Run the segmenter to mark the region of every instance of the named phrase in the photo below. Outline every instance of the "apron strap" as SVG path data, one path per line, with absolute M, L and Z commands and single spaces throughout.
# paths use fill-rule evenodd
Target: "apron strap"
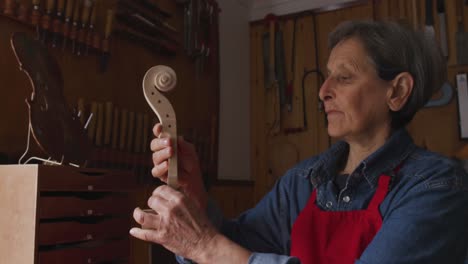
M 372 199 L 369 204 L 368 208 L 371 209 L 377 209 L 378 211 L 378 208 L 385 198 L 387 193 L 389 192 L 389 189 L 391 182 L 396 175 L 399 171 L 401 167 L 401 163 L 393 170 L 394 174 L 393 177 L 383 174 L 379 177 L 379 179 L 377 189 Z

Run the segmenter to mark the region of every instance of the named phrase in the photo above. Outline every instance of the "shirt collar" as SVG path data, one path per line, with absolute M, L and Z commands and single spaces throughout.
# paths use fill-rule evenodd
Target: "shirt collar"
M 401 164 L 416 147 L 406 129 L 399 129 L 393 133 L 386 143 L 360 163 L 353 174 L 361 176 L 358 180 L 365 179 L 372 189 L 377 185 L 379 175 L 383 173 L 392 176 L 396 167 Z M 345 141 L 338 141 L 327 150 L 323 154 L 319 156 L 318 160 L 310 160 L 310 162 L 305 164 L 303 177 L 309 177 L 312 184 L 316 187 L 322 183 L 328 181 L 333 178 L 336 173 L 338 160 L 348 154 L 349 146 Z

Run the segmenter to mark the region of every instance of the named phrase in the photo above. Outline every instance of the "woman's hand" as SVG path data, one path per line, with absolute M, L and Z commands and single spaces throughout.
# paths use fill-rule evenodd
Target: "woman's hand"
M 169 250 L 178 255 L 194 260 L 201 260 L 206 259 L 206 255 L 209 251 L 207 247 L 213 247 L 214 238 L 217 234 L 216 230 L 211 224 L 205 214 L 192 200 L 182 193 L 166 185 L 162 185 L 155 189 L 148 201 L 148 206 L 155 212 L 145 212 L 138 208 L 135 209 L 133 216 L 136 222 L 140 224 L 143 228 L 131 228 L 130 234 L 139 239 L 160 244 Z
M 190 198 L 194 200 L 199 207 L 204 211 L 207 205 L 207 194 L 204 187 L 198 157 L 195 149 L 193 145 L 185 141 L 181 138 L 178 138 L 178 162 L 179 169 L 178 174 L 181 191 Z M 154 166 L 152 170 L 152 175 L 158 178 L 164 182 L 167 182 L 168 160 L 173 154 L 171 138 L 160 137 L 163 128 L 161 124 L 157 123 L 153 128 L 153 132 L 156 137 L 151 142 L 150 148 L 153 152 L 152 158 Z

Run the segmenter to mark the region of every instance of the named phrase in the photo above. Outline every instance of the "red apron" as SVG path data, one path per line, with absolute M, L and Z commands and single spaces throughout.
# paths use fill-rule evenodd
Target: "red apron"
M 299 215 L 293 225 L 291 235 L 291 256 L 295 256 L 299 258 L 302 264 L 350 264 L 355 262 L 361 255 L 381 227 L 382 223 L 382 218 L 379 211 L 379 206 L 384 199 L 389 188 L 390 177 L 382 174 L 379 178 L 378 187 L 367 209 L 348 211 L 322 211 L 316 204 L 316 190 L 314 190 L 306 206 Z

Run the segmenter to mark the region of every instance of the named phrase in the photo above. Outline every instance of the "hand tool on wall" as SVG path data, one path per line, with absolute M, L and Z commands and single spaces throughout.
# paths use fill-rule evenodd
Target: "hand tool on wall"
M 268 49 L 269 53 L 268 54 L 268 74 L 267 72 L 268 79 L 267 88 L 271 88 L 277 85 L 277 80 L 275 70 L 275 44 L 276 20 L 276 16 L 270 14 L 266 16 L 266 21 L 269 28 L 268 35 L 268 45 L 269 43 Z
M 93 6 L 89 23 L 89 26 L 86 37 L 86 42 L 85 55 L 88 55 L 90 50 L 94 50 L 93 40 L 96 38 L 96 41 L 99 43 L 100 41 L 99 36 L 100 35 L 95 32 L 94 27 L 96 22 L 97 10 L 97 1 L 95 1 Z M 99 47 L 99 45 L 95 46 Z
M 96 120 L 96 125 L 95 142 L 96 146 L 101 147 L 103 144 L 103 140 L 104 120 L 104 107 L 103 103 L 99 102 L 98 104 Z
M 263 37 L 264 61 L 267 79 L 265 80 L 266 92 L 266 102 L 265 106 L 266 116 L 266 123 L 269 133 L 277 134 L 280 130 L 281 124 L 281 118 L 280 99 L 278 82 L 276 74 L 275 49 L 276 36 L 275 38 L 277 18 L 274 14 L 269 14 L 265 17 L 265 21 L 267 24 L 268 32 L 265 33 Z
M 90 20 L 90 13 L 92 6 L 93 2 L 90 0 L 84 0 L 83 4 L 83 8 L 80 21 L 81 21 L 81 25 L 79 27 L 77 42 L 76 55 L 80 56 L 84 50 L 86 43 L 86 33 L 88 28 L 88 24 Z
M 65 19 L 63 24 L 62 25 L 62 34 L 63 38 L 62 47 L 62 51 L 65 51 L 66 47 L 67 41 L 70 35 L 70 29 L 73 18 L 73 13 L 76 3 L 77 0 L 67 0 L 65 14 Z
M 131 13 L 125 10 L 119 9 L 116 15 L 120 27 L 117 27 L 115 31 L 123 30 L 121 28 L 129 28 L 133 32 L 137 32 L 138 35 L 142 35 L 146 38 L 152 38 L 162 43 L 168 43 L 164 45 L 178 44 L 178 41 L 174 37 L 166 33 L 163 28 L 156 24 L 151 21 L 150 18 L 144 16 L 138 13 Z
M 53 37 L 52 40 L 52 47 L 57 47 L 59 42 L 60 42 L 61 33 L 63 26 L 63 14 L 65 6 L 65 0 L 57 0 L 56 16 L 55 17 L 52 24 Z
M 161 28 L 174 33 L 178 33 L 178 30 L 167 22 L 165 21 L 165 17 L 163 17 L 151 9 L 146 8 L 139 5 L 140 1 L 128 0 L 121 0 L 117 3 L 123 8 L 120 9 L 127 12 L 132 15 L 141 17 L 143 21 L 144 19 L 148 24 L 152 24 L 155 27 Z
M 457 63 L 463 65 L 468 64 L 468 33 L 464 31 L 463 20 L 463 0 L 457 0 L 457 16 L 458 30 L 456 34 L 456 40 L 457 46 L 456 44 L 457 51 L 456 49 L 457 57 Z
M 53 16 L 54 4 L 54 0 L 47 0 L 46 5 L 46 10 L 45 14 L 41 17 L 41 26 L 42 30 L 41 41 L 46 44 L 47 39 L 49 36 L 51 32 L 51 27 Z
M 188 50 L 189 44 L 188 42 L 189 38 L 189 24 L 190 14 L 191 16 L 189 5 L 190 5 L 190 1 L 188 0 L 186 0 L 184 4 L 184 9 L 183 14 L 184 12 L 183 24 L 183 28 L 184 38 L 183 36 L 184 42 L 184 49 L 188 54 Z
M 433 12 L 433 1 L 431 0 L 426 0 L 425 3 L 425 32 L 429 38 L 434 39 L 435 39 L 434 23 Z
M 128 127 L 127 134 L 127 138 L 126 147 L 125 149 L 130 152 L 131 151 L 133 150 L 134 133 L 135 125 L 135 112 L 133 111 L 129 111 L 128 118 L 128 124 L 127 129 Z
M 175 112 L 170 102 L 160 91 L 167 92 L 173 89 L 178 81 L 175 72 L 170 67 L 159 65 L 151 68 L 147 71 L 143 79 L 143 93 L 147 102 L 152 109 L 154 111 L 163 127 L 162 133 L 158 137 L 170 137 L 172 142 L 173 156 L 168 161 L 168 174 L 167 181 L 168 185 L 174 188 L 178 188 L 179 186 L 178 178 L 177 145 L 177 125 Z
M 113 107 L 113 103 L 109 101 L 105 103 L 104 116 L 104 137 L 103 144 L 107 146 L 110 145 L 111 141 L 112 127 L 112 121 Z
M 34 27 L 35 25 L 36 31 L 37 39 L 40 39 L 40 19 L 41 15 L 40 4 L 40 0 L 32 0 L 33 8 L 31 15 L 31 23 Z
M 85 103 L 83 98 L 80 98 L 78 99 L 77 108 L 79 116 L 80 123 L 84 126 L 86 121 L 86 118 Z
M 280 108 L 286 104 L 286 93 L 287 89 L 285 67 L 286 63 L 285 62 L 283 34 L 283 26 L 280 24 L 278 24 L 275 34 L 275 73 L 277 81 L 277 85 L 279 90 Z M 291 103 L 289 106 L 292 107 Z M 292 92 L 290 95 L 292 96 Z
M 81 12 L 82 0 L 76 0 L 73 14 L 72 23 L 70 31 L 69 38 L 71 42 L 72 49 L 72 53 L 74 54 L 76 49 L 76 38 L 78 37 L 78 33 L 79 21 Z
M 5 6 L 3 11 L 4 15 L 11 16 L 15 16 L 16 5 L 16 1 L 14 0 L 6 0 L 5 2 Z
M 296 32 L 297 18 L 294 18 L 293 21 L 292 45 L 291 48 L 291 60 L 290 77 L 291 79 L 288 84 L 286 89 L 285 100 L 286 105 L 288 112 L 292 112 L 292 100 L 294 87 L 295 71 L 296 66 L 295 65 L 296 59 L 295 61 L 296 53 Z
M 20 0 L 19 2 L 18 13 L 17 11 L 18 15 L 17 14 L 18 19 L 24 23 L 29 23 L 28 18 L 29 20 L 29 14 L 31 5 L 31 1 L 29 0 Z
M 155 13 L 160 17 L 168 18 L 172 17 L 172 15 L 158 6 L 154 1 L 146 0 L 136 0 L 136 1 L 147 9 Z
M 186 47 L 186 52 L 188 56 L 192 56 L 194 47 L 194 39 L 195 31 L 196 25 L 195 27 L 196 16 L 195 7 L 196 3 L 195 0 L 190 0 L 188 3 L 187 18 L 187 22 L 186 41 L 187 45 L 186 43 L 187 49 Z
M 448 50 L 447 29 L 447 22 L 445 10 L 445 0 L 437 0 L 437 9 L 439 21 L 439 25 L 440 31 L 439 29 L 440 35 L 439 33 L 440 41 L 440 46 L 443 54 L 447 59 L 448 57 Z
M 119 128 L 119 124 L 120 116 L 119 117 L 120 112 L 118 107 L 116 106 L 115 105 L 113 112 L 112 131 L 111 149 L 117 149 L 118 147 Z
M 149 117 L 149 115 L 145 113 L 143 116 L 142 138 L 142 142 L 141 147 L 142 152 L 148 152 L 148 151 L 150 147 L 148 141 L 149 143 L 149 137 L 150 133 L 152 130 L 152 128 L 150 128 Z
M 118 146 L 119 148 L 119 150 L 125 150 L 126 145 L 127 133 L 126 135 L 127 130 L 128 118 L 128 111 L 127 109 L 123 109 L 121 110 L 120 121 L 119 142 Z
M 419 4 L 418 5 L 419 0 L 410 0 L 411 2 L 411 11 L 412 20 L 411 18 L 412 24 L 412 26 L 414 30 L 419 30 L 420 28 L 418 12 Z
M 102 52 L 100 60 L 100 68 L 99 68 L 101 73 L 105 72 L 107 68 L 110 56 L 110 36 L 112 32 L 113 23 L 114 17 L 114 13 L 113 9 L 108 9 L 107 12 L 105 27 L 104 37 L 102 40 L 101 45 L 102 43 L 101 50 Z
M 91 142 L 95 142 L 96 128 L 97 124 L 98 108 L 98 103 L 94 101 L 92 103 L 91 101 L 90 112 L 91 120 L 90 120 L 88 125 L 87 128 L 87 133 L 88 137 Z
M 166 41 L 162 40 L 156 36 L 156 37 L 149 36 L 145 34 L 139 32 L 123 24 L 118 24 L 114 29 L 113 34 L 117 35 L 121 37 L 126 38 L 146 47 L 152 51 L 156 52 L 162 55 L 166 55 L 171 56 L 176 54 L 177 47 L 166 42 Z
M 134 136 L 135 134 L 134 141 L 134 152 L 138 153 L 142 152 L 142 144 L 143 130 L 142 132 L 143 126 L 143 112 L 142 114 L 141 112 L 136 114 L 136 124 L 135 131 Z

